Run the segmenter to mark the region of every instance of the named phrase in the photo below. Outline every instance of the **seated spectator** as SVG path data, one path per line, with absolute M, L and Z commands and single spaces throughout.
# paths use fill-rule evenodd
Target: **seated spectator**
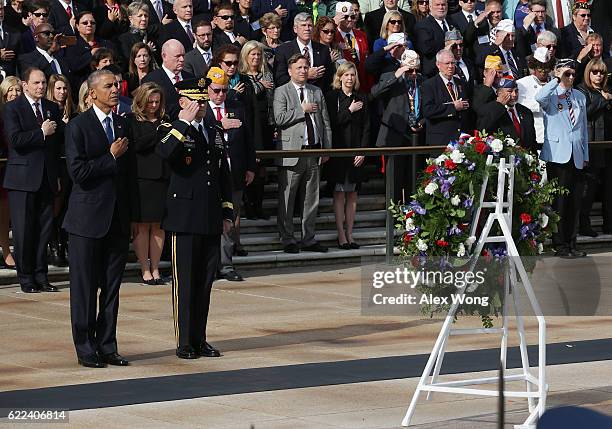
M 38 26 L 49 22 L 49 15 L 50 5 L 48 1 L 44 0 L 36 0 L 29 2 L 25 2 L 26 13 L 22 20 L 23 25 L 20 26 L 21 30 L 21 37 L 19 54 L 25 54 L 34 51 L 36 47 L 35 34 L 35 30 Z
M 373 42 L 373 52 L 378 51 L 388 44 L 387 40 L 390 35 L 396 33 L 405 33 L 403 21 L 401 14 L 397 11 L 390 11 L 385 14 L 380 32 L 380 37 Z M 408 49 L 413 49 L 412 42 L 408 40 L 406 45 Z
M 359 93 L 359 77 L 355 65 L 351 62 L 345 62 L 339 66 L 334 76 L 333 89 L 326 96 L 326 100 L 332 134 L 332 148 L 368 147 L 370 138 L 370 119 L 367 95 Z M 326 167 L 328 171 L 327 179 L 333 189 L 333 200 L 336 225 L 338 236 L 338 247 L 343 250 L 356 249 L 360 247 L 353 237 L 353 230 L 355 219 L 358 192 L 363 176 L 363 164 L 366 156 L 356 156 L 352 157 L 332 157 Z
M 152 56 L 152 52 L 150 46 L 142 42 L 138 42 L 132 46 L 131 52 L 129 57 L 128 66 L 128 72 L 124 79 L 127 82 L 128 94 L 133 97 L 133 92 L 140 86 L 144 77 L 150 72 L 158 68 L 158 67 Z
M 269 12 L 265 14 L 258 20 L 261 27 L 262 35 L 261 41 L 265 47 L 265 57 L 271 71 L 274 66 L 275 49 L 283 42 L 280 38 L 282 23 L 281 19 L 277 14 Z
M 133 225 L 133 245 L 141 270 L 141 279 L 143 284 L 150 285 L 161 285 L 165 284 L 159 272 L 159 263 L 164 242 L 165 234 L 160 225 L 163 218 L 169 180 L 169 171 L 167 165 L 155 151 L 156 145 L 160 142 L 157 130 L 165 116 L 164 92 L 160 86 L 153 82 L 148 82 L 141 85 L 135 92 L 132 107 L 133 114 L 128 116 L 128 121 L 130 146 L 129 151 L 130 169 L 131 221 Z
M 562 44 L 560 48 L 560 55 L 565 58 L 570 58 L 577 59 L 580 54 L 584 51 L 587 46 L 586 40 L 589 34 L 594 33 L 594 31 L 591 27 L 591 12 L 589 3 L 583 2 L 576 2 L 573 8 L 572 19 L 572 23 L 561 29 L 561 40 Z
M 336 34 L 336 41 L 342 50 L 344 59 L 354 63 L 357 68 L 363 93 L 368 93 L 373 83 L 371 76 L 367 75 L 365 68 L 365 62 L 370 50 L 368 40 L 364 32 L 355 28 L 356 16 L 353 11 L 351 3 L 347 2 L 338 2 L 336 10 L 336 16 L 335 20 L 338 24 L 338 28 Z
M 69 81 L 65 75 L 58 74 L 54 74 L 50 76 L 47 88 L 47 99 L 55 102 L 59 105 L 61 113 L 63 111 L 62 120 L 66 123 L 76 115 L 72 94 Z
M 87 82 L 88 81 L 84 81 L 79 88 L 78 97 L 77 113 L 83 113 L 89 109 L 92 105 L 92 101 L 89 92 L 89 88 Z
M 365 30 L 369 43 L 369 47 L 373 48 L 374 41 L 378 39 L 382 32 L 384 26 L 386 14 L 394 10 L 402 16 L 402 24 L 403 30 L 406 34 L 408 39 L 412 39 L 414 34 L 414 27 L 416 20 L 414 16 L 405 10 L 399 8 L 398 0 L 384 0 L 378 9 L 367 12 L 364 19 Z
M 237 33 L 234 27 L 236 16 L 233 7 L 230 3 L 223 3 L 215 7 L 215 11 L 213 21 L 215 25 L 213 32 L 213 43 L 212 45 L 213 53 L 216 53 L 223 45 L 231 44 L 235 46 L 239 49 L 247 41 L 246 37 Z
M 341 64 L 346 61 L 342 56 L 342 52 L 336 39 L 337 26 L 333 19 L 325 16 L 318 19 L 313 32 L 312 40 L 328 47 L 330 51 L 330 57 L 336 68 Z
M 590 161 L 585 170 L 585 189 L 580 209 L 579 234 L 594 237 L 598 235 L 591 226 L 590 219 L 591 210 L 596 196 L 601 195 L 602 199 L 603 225 L 604 233 L 612 233 L 612 194 L 610 190 L 612 186 L 612 164 L 610 160 L 610 149 L 595 149 L 591 147 L 589 157 Z M 583 81 L 577 88 L 586 96 L 587 120 L 587 125 L 589 141 L 601 141 L 608 140 L 612 135 L 609 129 L 610 125 L 606 118 L 612 108 L 612 96 L 608 88 L 608 68 L 605 62 L 600 59 L 593 59 L 585 67 Z
M 429 16 L 430 9 L 429 6 L 429 0 L 412 0 L 411 12 L 415 19 L 415 24 Z
M 58 36 L 52 26 L 46 22 L 36 27 L 35 34 L 36 49 L 28 53 L 19 55 L 18 59 L 19 63 L 19 70 L 24 71 L 31 67 L 39 68 L 45 75 L 47 79 L 54 74 L 63 74 L 69 77 L 71 76 L 71 71 L 68 62 L 65 60 L 63 51 L 58 42 Z
M 144 2 L 136 1 L 128 5 L 127 13 L 129 21 L 129 29 L 118 37 L 118 42 L 120 49 L 120 54 L 123 59 L 124 68 L 127 69 L 132 50 L 134 45 L 140 42 L 146 44 L 150 50 L 149 55 L 153 55 L 154 61 L 161 63 L 161 56 L 157 45 L 158 31 L 158 26 L 150 25 L 150 11 L 148 6 Z
M 11 252 L 10 245 L 9 233 L 10 215 L 8 199 L 8 193 L 1 185 L 4 181 L 4 176 L 6 164 L 2 163 L 0 167 L 0 245 L 3 257 L 0 261 L 1 268 L 16 269 L 15 261 Z M 23 93 L 21 80 L 13 76 L 7 76 L 0 84 L 0 148 L 2 157 L 8 156 L 8 146 L 4 131 L 3 111 L 6 103 L 14 100 Z
M 211 22 L 201 20 L 194 23 L 195 35 L 195 49 L 192 50 L 186 53 L 185 58 L 184 70 L 189 73 L 195 76 L 205 76 L 211 66 L 213 55 L 212 49 L 213 33 Z

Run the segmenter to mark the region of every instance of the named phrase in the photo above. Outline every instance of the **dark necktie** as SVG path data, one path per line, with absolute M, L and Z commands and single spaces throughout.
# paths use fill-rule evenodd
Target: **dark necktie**
M 464 81 L 467 82 L 467 78 L 460 65 L 461 64 L 460 61 L 456 61 L 456 72 L 459 77 Z
M 512 75 L 514 78 L 516 80 L 520 78 L 518 68 L 515 62 L 512 54 L 511 51 L 507 51 L 506 54 L 508 66 Z
M 448 26 L 447 25 L 445 20 L 442 21 L 442 26 L 444 33 L 448 32 L 449 30 Z
M 103 122 L 104 122 L 104 128 L 109 145 L 110 144 L 112 144 L 114 139 L 113 132 L 111 125 L 111 119 L 110 117 L 106 117 Z
M 303 50 L 303 54 L 306 58 L 310 66 L 310 59 L 309 50 L 308 46 L 305 46 Z
M 514 126 L 515 130 L 516 130 L 517 136 L 520 140 L 522 137 L 522 132 L 521 127 L 515 112 L 515 108 L 513 106 L 510 110 L 510 112 Z
M 305 120 L 307 132 L 308 144 L 310 146 L 312 146 L 316 144 L 315 137 L 314 128 L 312 120 L 310 113 L 305 113 Z M 300 102 L 303 103 L 304 101 L 304 88 L 300 87 L 302 88 L 299 88 L 300 96 Z
M 472 24 L 474 20 L 473 21 L 473 17 L 470 13 L 467 18 L 468 18 L 468 24 Z
M 452 101 L 456 101 L 457 97 L 456 93 L 455 92 L 453 83 L 449 81 L 446 85 L 450 96 L 452 100 Z
M 565 94 L 566 100 L 568 107 L 568 111 L 570 119 L 570 120 L 573 127 L 576 123 L 575 116 L 571 99 L 571 95 L 572 93 L 570 88 Z
M 193 44 L 195 39 L 194 38 L 193 32 L 192 32 L 190 24 L 186 24 L 185 26 L 185 30 L 192 44 Z
M 59 72 L 59 71 L 56 66 L 54 61 L 53 59 L 50 63 L 50 65 L 54 73 L 54 74 L 58 74 Z
M 42 114 L 40 110 L 40 104 L 39 102 L 35 102 L 34 105 L 35 109 L 35 113 L 38 124 L 40 125 L 44 122 Z

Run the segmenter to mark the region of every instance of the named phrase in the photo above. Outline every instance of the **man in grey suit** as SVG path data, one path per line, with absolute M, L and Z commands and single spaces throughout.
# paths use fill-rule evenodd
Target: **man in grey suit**
M 195 23 L 194 27 L 195 33 L 194 33 L 196 44 L 195 49 L 185 53 L 183 70 L 197 77 L 202 77 L 206 75 L 210 67 L 213 57 L 211 48 L 213 39 L 213 35 L 211 23 L 207 21 L 201 20 Z
M 275 121 L 281 131 L 280 150 L 304 150 L 326 148 L 331 148 L 331 129 L 326 106 L 322 91 L 317 87 L 307 83 L 309 64 L 309 60 L 301 54 L 294 54 L 288 61 L 289 82 L 275 90 L 273 106 Z M 282 158 L 279 162 L 279 198 L 277 222 L 283 247 L 286 253 L 299 253 L 300 249 L 304 251 L 326 252 L 327 248 L 315 241 L 315 225 L 319 201 L 320 162 L 326 162 L 328 158 L 305 157 L 301 158 Z M 300 246 L 294 236 L 293 216 L 295 200 L 299 190 L 303 190 L 302 238 Z

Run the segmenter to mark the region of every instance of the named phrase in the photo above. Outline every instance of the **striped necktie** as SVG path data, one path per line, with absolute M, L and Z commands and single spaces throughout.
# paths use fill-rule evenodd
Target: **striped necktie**
M 571 93 L 572 93 L 571 89 L 566 91 L 565 96 L 568 107 L 568 109 L 571 125 L 575 127 L 576 121 L 571 98 Z

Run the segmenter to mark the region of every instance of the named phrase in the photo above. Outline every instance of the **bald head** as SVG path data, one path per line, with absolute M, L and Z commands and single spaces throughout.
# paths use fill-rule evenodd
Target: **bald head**
M 55 36 L 55 32 L 52 25 L 48 23 L 44 23 L 37 26 L 34 31 L 34 37 L 37 47 L 47 52 L 50 49 Z
M 178 40 L 174 39 L 170 39 L 163 44 L 162 49 L 162 58 L 163 66 L 165 67 L 174 73 L 179 73 L 183 68 L 185 51 L 183 46 Z

